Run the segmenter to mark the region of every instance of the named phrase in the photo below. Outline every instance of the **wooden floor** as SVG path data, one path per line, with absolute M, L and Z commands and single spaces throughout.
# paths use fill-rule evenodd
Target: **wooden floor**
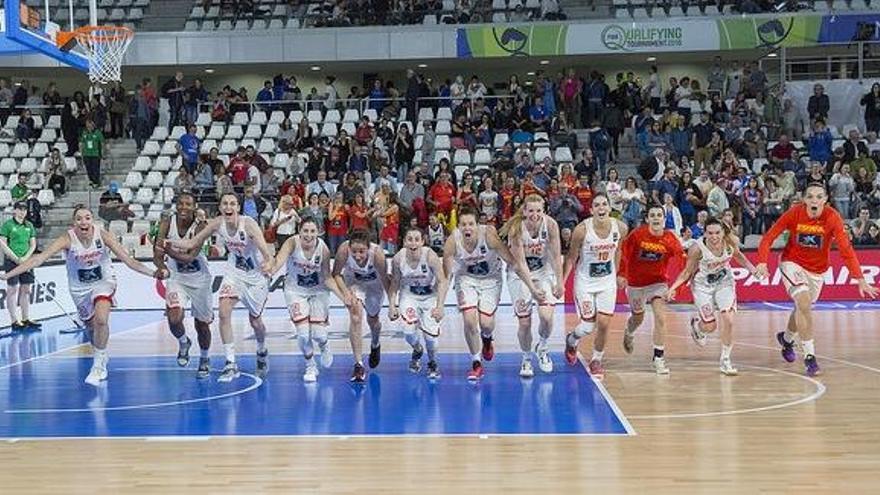
M 624 315 L 615 316 L 609 348 L 605 386 L 638 434 L 634 436 L 588 437 L 460 437 L 312 439 L 213 438 L 209 440 L 26 440 L 0 445 L 0 493 L 326 493 L 533 493 L 537 494 L 582 493 L 598 489 L 613 493 L 794 493 L 805 490 L 829 493 L 880 493 L 880 336 L 877 311 L 823 311 L 816 314 L 817 351 L 825 373 L 815 380 L 803 376 L 802 363 L 786 364 L 781 359 L 772 335 L 785 324 L 787 313 L 778 311 L 741 311 L 737 316 L 735 359 L 741 375 L 727 378 L 717 372 L 718 339 L 699 350 L 686 335 L 686 313 L 674 313 L 667 350 L 672 375 L 658 378 L 650 369 L 650 329 L 643 328 L 636 340 L 636 353 L 625 357 L 619 343 Z M 158 328 L 121 335 L 111 341 L 111 354 L 173 353 L 176 345 L 166 332 Z M 463 348 L 459 331 L 448 331 L 443 342 L 444 351 Z M 507 350 L 513 350 L 513 320 L 507 317 L 499 326 L 499 333 L 508 335 Z M 405 349 L 403 342 L 386 343 L 386 352 Z M 294 341 L 277 341 L 292 353 Z M 333 342 L 340 352 L 348 348 L 346 342 Z M 573 315 L 566 315 L 566 326 L 573 325 Z M 581 349 L 586 355 L 590 343 L 585 341 Z

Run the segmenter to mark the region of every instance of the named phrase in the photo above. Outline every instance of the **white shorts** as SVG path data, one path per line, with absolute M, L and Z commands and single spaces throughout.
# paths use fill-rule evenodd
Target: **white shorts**
M 294 323 L 300 323 L 308 320 L 309 323 L 328 324 L 328 315 L 329 297 L 328 292 L 324 291 L 312 293 L 298 293 L 291 290 L 285 290 L 284 294 L 291 318 Z
M 257 317 L 261 316 L 267 300 L 269 290 L 268 279 L 262 276 L 258 279 L 250 280 L 234 275 L 227 273 L 224 277 L 219 292 L 220 299 L 227 298 L 237 299 L 242 302 L 245 307 L 249 312 L 251 316 Z
M 79 288 L 70 287 L 70 295 L 78 311 L 79 317 L 83 322 L 90 320 L 94 316 L 95 308 L 95 303 L 99 300 L 106 300 L 110 301 L 111 305 L 115 306 L 114 294 L 116 290 L 117 284 L 115 280 L 104 280 L 89 285 L 85 287 Z
M 455 283 L 455 290 L 460 310 L 464 311 L 475 308 L 481 313 L 488 316 L 494 316 L 501 296 L 502 282 L 500 275 L 496 278 L 477 279 L 466 275 L 457 275 Z
M 656 298 L 664 298 L 668 290 L 666 283 L 657 283 L 642 287 L 627 287 L 626 292 L 627 298 L 633 314 L 642 314 L 645 310 L 645 306 L 652 303 Z
M 535 302 L 532 294 L 525 283 L 515 274 L 508 274 L 508 289 L 514 308 L 515 315 L 522 318 L 530 316 Z M 557 302 L 553 295 L 553 291 L 556 281 L 555 275 L 551 272 L 545 271 L 543 272 L 533 273 L 532 282 L 541 290 L 545 292 L 545 303 L 541 306 L 554 306 Z
M 789 261 L 782 261 L 779 266 L 783 276 L 782 281 L 789 295 L 793 298 L 804 291 L 808 291 L 812 302 L 815 303 L 818 299 L 824 284 L 824 278 L 823 274 L 819 274 L 808 271 L 796 263 Z
M 399 305 L 400 314 L 404 324 L 410 326 L 415 325 L 424 332 L 432 336 L 439 336 L 441 328 L 441 322 L 434 319 L 431 314 L 432 310 L 436 307 L 437 295 L 427 296 L 416 296 L 403 291 L 400 296 Z
M 364 285 L 355 283 L 349 286 L 352 293 L 362 304 L 368 317 L 377 317 L 381 311 L 385 293 L 383 286 L 379 283 L 371 283 Z
M 194 286 L 182 283 L 173 279 L 166 280 L 166 292 L 165 299 L 167 308 L 185 308 L 187 305 L 191 305 L 191 314 L 197 320 L 207 323 L 212 323 L 214 314 L 212 297 L 211 284 L 210 278 L 206 283 L 198 286 Z
M 736 311 L 736 293 L 735 286 L 732 280 L 712 286 L 707 286 L 700 284 L 692 284 L 692 292 L 695 305 L 703 322 L 710 323 L 715 321 L 715 312 L 721 312 Z
M 616 305 L 617 289 L 616 280 L 611 280 L 609 285 L 605 287 L 585 287 L 586 284 L 582 283 L 580 278 L 575 275 L 574 286 L 574 296 L 580 318 L 585 321 L 594 321 L 598 313 L 612 317 L 614 313 Z

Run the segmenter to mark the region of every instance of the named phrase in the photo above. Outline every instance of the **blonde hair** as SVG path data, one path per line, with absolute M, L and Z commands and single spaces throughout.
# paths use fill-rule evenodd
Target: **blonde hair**
M 279 200 L 279 208 L 283 207 L 288 205 L 292 207 L 293 205 L 293 198 L 289 195 L 283 195 Z
M 520 207 L 502 227 L 498 232 L 499 236 L 503 238 L 508 238 L 512 232 L 520 232 L 524 216 L 523 211 L 526 205 L 530 203 L 539 203 L 544 204 L 544 198 L 537 194 L 532 193 L 525 197 Z

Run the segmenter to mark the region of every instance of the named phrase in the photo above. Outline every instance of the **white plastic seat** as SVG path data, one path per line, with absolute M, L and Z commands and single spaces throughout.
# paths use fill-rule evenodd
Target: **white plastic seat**
M 342 119 L 342 123 L 356 123 L 360 119 L 360 115 L 357 109 L 346 109 Z
M 216 124 L 211 126 L 208 133 L 206 137 L 208 139 L 212 139 L 216 140 L 223 139 L 225 135 L 225 127 L 222 125 L 218 125 Z
M 569 147 L 564 146 L 556 149 L 555 152 L 555 161 L 560 163 L 563 162 L 572 162 L 573 158 L 572 153 Z
M 148 221 L 142 220 L 136 220 L 132 222 L 130 231 L 136 235 L 140 236 L 149 232 L 152 224 Z
M 419 110 L 418 119 L 420 121 L 434 121 L 434 113 L 432 108 L 428 107 L 424 107 Z
M 369 108 L 364 111 L 363 116 L 366 116 L 369 120 L 370 122 L 374 122 L 378 120 L 378 115 L 376 110 L 372 108 Z
M 16 143 L 13 148 L 10 154 L 10 157 L 15 158 L 22 158 L 27 157 L 30 151 L 29 145 L 26 143 Z
M 7 182 L 5 185 L 5 189 L 10 190 L 18 183 L 18 175 L 20 174 L 14 173 L 10 175 L 9 176 Z
M 445 120 L 452 121 L 452 113 L 450 107 L 440 107 L 437 111 L 436 120 Z
M 201 127 L 210 126 L 212 122 L 211 114 L 207 112 L 199 113 L 196 121 L 196 125 Z
M 51 206 L 55 201 L 55 195 L 53 190 L 49 189 L 41 189 L 37 195 L 37 199 L 40 204 L 45 207 Z
M 249 146 L 256 148 L 257 145 L 255 140 L 251 139 L 244 139 L 240 142 L 239 146 L 246 148 Z
M 549 147 L 539 147 L 535 149 L 534 156 L 534 161 L 537 162 L 543 161 L 544 159 L 548 157 L 552 158 L 551 152 Z
M 500 148 L 510 140 L 508 133 L 499 133 L 495 135 L 493 143 L 494 148 Z
M 176 155 L 178 152 L 177 146 L 177 142 L 172 140 L 168 140 L 163 143 L 160 151 L 160 155 L 169 156 Z
M 546 146 L 550 145 L 549 137 L 548 133 L 544 132 L 536 132 L 534 135 L 534 145 L 539 147 Z
M 290 160 L 289 154 L 285 153 L 276 154 L 272 162 L 272 166 L 277 169 L 286 170 L 288 164 Z
M 123 203 L 130 203 L 132 199 L 133 195 L 133 193 L 131 189 L 127 187 L 121 187 L 118 191 L 122 199 Z
M 150 171 L 147 175 L 143 182 L 143 187 L 156 188 L 160 186 L 163 182 L 163 176 L 161 172 L 155 171 Z
M 244 137 L 254 139 L 261 137 L 262 133 L 262 129 L 260 125 L 254 124 L 253 123 L 248 125 L 244 134 Z
M 269 138 L 273 139 L 277 137 L 280 132 L 280 125 L 275 123 L 271 123 L 266 126 L 265 132 L 261 135 L 265 138 Z
M 229 155 L 233 154 L 237 151 L 238 145 L 234 140 L 226 139 L 222 141 L 219 149 L 219 153 Z
M 169 133 L 167 128 L 163 126 L 156 126 L 153 131 L 150 137 L 151 140 L 159 141 L 163 141 L 169 138 Z
M 135 219 L 140 219 L 144 217 L 144 212 L 142 204 L 132 203 L 129 200 L 129 209 L 133 214 Z
M 161 216 L 164 210 L 164 204 L 151 204 L 147 212 L 146 213 L 145 218 L 151 221 L 157 221 L 161 219 Z
M 124 187 L 135 189 L 140 187 L 143 183 L 143 175 L 139 172 L 132 171 L 127 174 L 126 178 L 123 183 Z
M 58 137 L 55 129 L 43 129 L 38 140 L 38 142 L 50 143 L 54 143 Z
M 6 129 L 13 129 L 13 130 L 17 127 L 19 120 L 19 116 L 17 115 L 10 115 L 7 119 L 7 121 L 5 122 L 3 127 Z
M 17 160 L 10 158 L 3 158 L 0 162 L 0 174 L 10 174 L 14 173 L 17 169 Z
M 137 190 L 134 200 L 134 202 L 143 205 L 150 205 L 153 201 L 155 196 L 152 189 L 144 187 Z
M 337 124 L 333 123 L 323 123 L 321 130 L 321 136 L 328 137 L 336 137 L 338 134 Z
M 10 150 L 10 149 L 7 143 L 0 143 L 0 158 L 4 158 L 9 156 Z
M 307 115 L 307 120 L 311 123 L 318 124 L 322 122 L 323 118 L 320 110 L 310 110 Z
M 169 135 L 169 139 L 172 139 L 176 141 L 180 139 L 186 132 L 186 129 L 182 126 L 174 126 L 171 131 Z
M 126 220 L 113 220 L 110 221 L 108 230 L 118 238 L 124 234 L 128 233 L 128 224 Z
M 465 149 L 456 149 L 453 158 L 453 163 L 456 165 L 470 165 L 471 159 L 470 151 Z
M 450 160 L 450 154 L 448 150 L 436 150 L 434 153 L 434 158 L 433 162 L 435 163 L 439 163 L 442 159 Z
M 138 156 L 132 169 L 132 170 L 138 172 L 146 172 L 150 170 L 152 166 L 152 162 L 150 158 L 145 156 Z
M 212 139 L 207 139 L 202 142 L 200 149 L 200 154 L 208 154 L 212 148 L 217 148 L 218 146 L 216 140 Z
M 5 207 L 9 206 L 12 202 L 12 198 L 11 193 L 9 190 L 4 189 L 0 191 L 0 207 Z
M 451 148 L 451 144 L 450 139 L 448 135 L 436 135 L 434 143 L 434 148 L 438 150 L 447 150 Z
M 156 159 L 153 165 L 151 170 L 161 172 L 165 172 L 171 169 L 172 165 L 171 158 L 168 156 L 161 156 Z
M 226 132 L 225 139 L 243 139 L 244 135 L 243 129 L 241 125 L 230 125 Z
M 43 142 L 37 142 L 31 150 L 29 154 L 30 157 L 42 159 L 49 154 L 49 148 L 47 143 Z
M 141 152 L 141 155 L 150 156 L 155 156 L 159 154 L 161 149 L 159 143 L 156 141 L 147 141 L 144 145 L 144 147 Z
M 326 114 L 323 121 L 325 123 L 332 123 L 336 124 L 341 122 L 342 118 L 338 110 L 334 109 L 329 109 Z
M 294 126 L 298 125 L 305 115 L 302 111 L 298 110 L 294 110 L 289 113 L 289 118 L 291 122 Z
M 165 176 L 164 180 L 163 185 L 167 187 L 173 187 L 176 179 L 180 173 L 179 171 L 169 171 Z
M 48 119 L 45 127 L 49 129 L 61 129 L 61 120 L 60 115 L 51 115 Z
M 276 110 L 271 112 L 268 123 L 271 124 L 278 124 L 282 123 L 285 119 L 284 112 Z
M 480 148 L 475 150 L 473 161 L 474 164 L 487 164 L 491 163 L 491 155 L 488 149 L 484 148 Z
M 446 120 L 437 120 L 435 128 L 435 132 L 437 135 L 446 134 L 451 134 L 451 125 L 450 121 Z
M 260 140 L 257 150 L 260 153 L 274 153 L 276 149 L 276 144 L 274 139 L 264 138 Z
M 349 136 L 353 136 L 356 132 L 356 128 L 355 123 L 351 122 L 346 122 L 342 123 L 340 131 L 345 131 Z
M 75 173 L 78 169 L 78 163 L 74 157 L 64 157 L 65 165 L 65 172 L 70 173 Z
M 24 158 L 20 163 L 18 169 L 19 173 L 24 173 L 28 174 L 32 173 L 36 171 L 38 166 L 37 162 L 35 158 Z

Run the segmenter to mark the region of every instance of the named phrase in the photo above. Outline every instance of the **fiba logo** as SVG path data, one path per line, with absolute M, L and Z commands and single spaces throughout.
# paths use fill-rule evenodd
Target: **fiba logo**
M 601 37 L 603 45 L 610 50 L 627 50 L 626 45 L 626 32 L 624 28 L 618 25 L 611 24 L 602 30 Z

